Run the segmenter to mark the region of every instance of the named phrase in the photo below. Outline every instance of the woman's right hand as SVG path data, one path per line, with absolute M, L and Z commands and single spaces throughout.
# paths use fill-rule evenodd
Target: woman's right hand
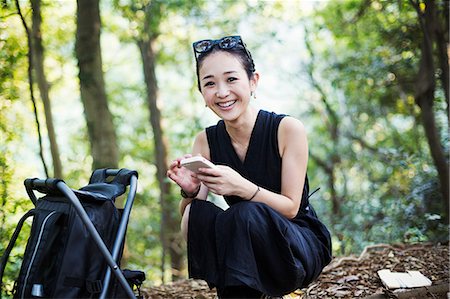
M 201 183 L 201 181 L 197 178 L 197 174 L 188 169 L 180 166 L 181 159 L 182 160 L 193 156 L 191 154 L 187 154 L 183 156 L 176 159 L 172 161 L 167 172 L 166 176 L 180 186 L 186 193 L 191 194 L 197 191 Z

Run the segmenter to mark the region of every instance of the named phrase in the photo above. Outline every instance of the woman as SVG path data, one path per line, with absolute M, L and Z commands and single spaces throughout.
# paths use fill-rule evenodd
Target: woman
M 216 40 L 204 40 L 193 43 L 199 89 L 207 106 L 221 119 L 216 125 L 207 128 L 196 136 L 192 154 L 202 156 L 216 164 L 217 168 L 200 168 L 199 174 L 180 166 L 181 160 L 192 155 L 185 155 L 172 162 L 167 173 L 168 177 L 180 186 L 182 198 L 179 209 L 182 215 L 181 227 L 188 244 L 188 268 L 190 277 L 205 280 L 212 287 L 216 287 L 219 298 L 258 298 L 262 296 L 280 296 L 307 285 L 316 278 L 331 259 L 331 245 L 329 232 L 317 218 L 308 200 L 309 194 L 307 174 L 308 148 L 305 130 L 301 122 L 291 117 L 256 109 L 249 104 L 258 84 L 259 75 L 255 70 L 253 59 L 240 36 L 229 36 Z M 223 196 L 230 207 L 224 211 L 207 200 L 208 192 Z

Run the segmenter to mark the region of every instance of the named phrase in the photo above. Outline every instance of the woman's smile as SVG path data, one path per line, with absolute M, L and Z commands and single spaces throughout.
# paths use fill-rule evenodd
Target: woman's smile
M 230 110 L 232 107 L 237 101 L 238 100 L 232 100 L 230 101 L 217 103 L 217 107 L 218 106 L 223 110 Z

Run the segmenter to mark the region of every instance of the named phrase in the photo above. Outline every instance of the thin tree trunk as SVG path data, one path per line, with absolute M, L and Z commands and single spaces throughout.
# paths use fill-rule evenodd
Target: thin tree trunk
M 84 107 L 93 160 L 93 168 L 117 168 L 119 156 L 115 130 L 111 114 L 108 107 L 102 68 L 102 61 L 100 41 L 101 22 L 100 17 L 99 0 L 77 0 L 77 22 L 76 45 L 76 55 L 78 60 L 81 97 Z
M 167 147 L 161 123 L 161 114 L 157 104 L 158 91 L 157 80 L 155 73 L 155 54 L 152 48 L 152 38 L 147 40 L 140 40 L 137 42 L 142 56 L 144 74 L 147 90 L 147 98 L 150 114 L 150 121 L 153 131 L 153 139 L 155 150 L 155 162 L 157 173 L 157 177 L 160 188 L 160 203 L 162 215 L 161 220 L 161 239 L 163 246 L 162 261 L 161 265 L 162 271 L 162 279 L 164 282 L 165 262 L 166 254 L 168 253 L 171 261 L 172 279 L 175 280 L 180 278 L 180 272 L 182 268 L 182 259 L 183 255 L 179 248 L 181 243 L 178 224 L 179 220 L 175 217 L 177 208 L 170 199 L 170 193 L 171 186 L 166 177 L 166 173 L 168 169 L 167 160 Z
M 33 20 L 32 25 L 32 34 L 33 44 L 32 52 L 34 55 L 34 68 L 38 86 L 43 103 L 50 146 L 53 164 L 53 176 L 57 178 L 62 178 L 62 167 L 59 152 L 58 144 L 57 144 L 55 131 L 53 123 L 51 104 L 49 97 L 49 86 L 45 76 L 44 67 L 44 49 L 42 44 L 41 29 L 42 18 L 41 17 L 41 0 L 31 0 L 31 4 L 33 12 L 32 17 Z
M 439 132 L 437 131 L 434 113 L 432 106 L 429 101 L 425 98 L 428 95 L 423 95 L 417 98 L 417 100 L 420 104 L 421 110 L 421 117 L 430 149 L 432 157 L 438 173 L 440 184 L 442 199 L 442 205 L 444 214 L 448 217 L 449 201 L 449 169 L 447 160 L 445 157 L 440 140 Z
M 39 145 L 39 153 L 43 166 L 46 177 L 49 177 L 48 170 L 45 160 L 43 150 L 42 137 L 40 128 L 40 124 L 38 114 L 37 107 L 34 95 L 33 85 L 32 68 L 33 70 L 32 39 L 31 34 L 21 11 L 19 1 L 17 0 L 15 2 L 18 13 L 20 17 L 25 30 L 26 31 L 28 47 L 28 76 L 30 96 L 33 106 L 34 113 L 35 117 L 35 121 L 37 129 Z
M 426 2 L 426 8 L 423 15 L 417 3 L 412 3 L 416 9 L 423 33 L 423 39 L 421 49 L 421 57 L 419 71 L 416 82 L 415 100 L 417 104 L 421 109 L 421 117 L 425 131 L 431 154 L 433 160 L 438 173 L 442 198 L 442 203 L 443 213 L 446 219 L 448 219 L 449 199 L 449 171 L 448 162 L 444 153 L 443 147 L 440 141 L 439 131 L 436 124 L 433 106 L 435 99 L 434 95 L 436 83 L 435 80 L 435 69 L 433 57 L 434 28 L 433 28 L 435 12 L 435 4 L 433 0 Z
M 435 23 L 433 24 L 436 39 L 438 59 L 440 68 L 442 72 L 440 76 L 442 86 L 446 100 L 447 106 L 447 117 L 450 122 L 449 105 L 449 86 L 450 82 L 449 71 L 449 59 L 448 55 L 449 47 L 449 0 L 444 0 L 444 4 L 441 11 L 435 11 L 435 15 L 429 20 Z

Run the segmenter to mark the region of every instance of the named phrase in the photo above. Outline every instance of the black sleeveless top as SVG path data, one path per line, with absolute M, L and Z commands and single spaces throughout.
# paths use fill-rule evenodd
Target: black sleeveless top
M 276 193 L 281 193 L 281 173 L 282 159 L 279 154 L 278 139 L 278 128 L 281 121 L 285 116 L 270 112 L 259 110 L 257 117 L 250 139 L 249 144 L 245 158 L 242 163 L 232 145 L 231 139 L 226 130 L 224 121 L 220 120 L 217 125 L 206 128 L 206 132 L 210 151 L 211 161 L 216 164 L 229 166 L 239 173 L 245 178 L 266 189 Z M 308 197 L 309 189 L 308 180 L 306 176 L 300 209 L 301 210 L 305 209 L 308 205 Z M 237 196 L 224 196 L 227 203 L 231 205 L 244 199 Z

